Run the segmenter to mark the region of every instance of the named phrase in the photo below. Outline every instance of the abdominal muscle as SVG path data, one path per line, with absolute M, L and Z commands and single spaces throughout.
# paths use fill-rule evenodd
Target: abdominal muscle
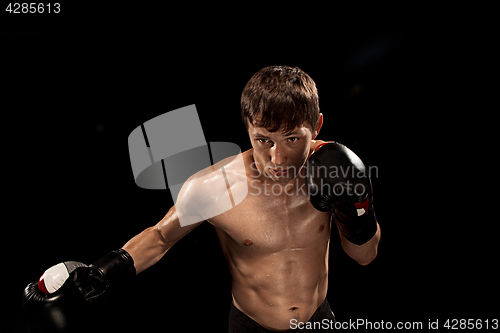
M 258 256 L 249 261 L 249 256 L 245 256 L 245 260 L 238 260 L 234 254 L 227 257 L 232 277 L 232 290 L 234 305 L 242 312 L 265 328 L 276 330 L 289 330 L 291 319 L 304 322 L 310 319 L 326 297 L 328 285 L 328 240 L 325 251 L 324 247 L 318 251 L 318 246 L 304 249 L 287 249 L 263 256 Z

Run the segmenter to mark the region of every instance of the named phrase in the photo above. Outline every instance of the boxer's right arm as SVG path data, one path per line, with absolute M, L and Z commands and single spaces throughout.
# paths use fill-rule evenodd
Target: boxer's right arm
M 168 212 L 156 225 L 145 230 L 128 241 L 122 248 L 130 254 L 134 261 L 134 265 L 137 273 L 140 273 L 160 260 L 165 254 L 174 244 L 204 221 L 204 218 L 200 217 L 202 214 L 198 211 L 199 207 L 205 205 L 213 199 L 207 194 L 213 192 L 212 188 L 211 181 L 204 181 L 201 176 L 211 174 L 213 169 L 209 167 L 197 173 L 189 178 L 184 184 L 178 195 L 175 205 Z M 192 223 L 182 227 L 178 218 L 183 211 L 183 218 L 196 223 Z
M 181 227 L 175 205 L 168 212 L 163 219 L 154 226 L 145 230 L 127 242 L 122 248 L 129 253 L 133 259 L 136 272 L 140 273 L 160 260 L 167 251 L 178 241 L 192 230 L 202 223 L 202 222 L 192 224 L 187 226 Z
M 204 197 L 211 185 L 210 182 L 192 183 L 181 190 L 176 203 L 159 223 L 145 230 L 126 243 L 123 248 L 112 252 L 88 266 L 79 262 L 70 261 L 58 264 L 48 269 L 42 276 L 39 281 L 28 284 L 23 293 L 23 315 L 25 319 L 25 325 L 33 332 L 46 332 L 48 328 L 63 332 L 72 332 L 79 327 L 77 319 L 70 328 L 71 317 L 85 304 L 104 302 L 109 295 L 108 291 L 117 283 L 127 283 L 128 279 L 154 264 L 178 241 L 197 226 L 204 220 L 197 211 L 198 203 L 205 204 L 211 198 Z M 191 223 L 181 228 L 178 211 L 185 211 L 181 218 Z

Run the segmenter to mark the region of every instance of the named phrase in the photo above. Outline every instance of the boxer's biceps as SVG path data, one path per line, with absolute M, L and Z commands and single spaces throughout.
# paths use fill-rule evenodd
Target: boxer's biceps
M 156 224 L 153 229 L 158 232 L 161 237 L 161 240 L 165 247 L 169 248 L 196 227 L 201 224 L 201 222 L 188 225 L 189 226 L 182 227 L 179 221 L 179 216 L 176 207 L 172 206 L 171 208 L 161 221 Z

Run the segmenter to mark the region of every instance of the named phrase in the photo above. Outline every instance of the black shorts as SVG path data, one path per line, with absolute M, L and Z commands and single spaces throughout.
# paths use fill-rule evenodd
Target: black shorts
M 326 298 L 308 321 L 307 323 L 297 322 L 292 320 L 289 332 L 296 333 L 318 333 L 335 332 L 334 326 L 335 322 L 335 317 Z M 234 304 L 231 304 L 231 308 L 229 314 L 229 320 L 228 333 L 266 333 L 277 332 L 271 330 L 265 329 L 234 306 Z

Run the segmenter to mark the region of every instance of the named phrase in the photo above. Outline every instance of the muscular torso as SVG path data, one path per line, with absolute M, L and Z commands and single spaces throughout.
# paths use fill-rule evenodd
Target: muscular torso
M 296 177 L 285 193 L 283 184 L 272 186 L 274 182 L 270 181 L 267 185 L 253 177 L 250 165 L 253 161 L 252 150 L 243 153 L 247 175 L 249 193 L 245 199 L 234 208 L 209 220 L 216 230 L 232 276 L 232 292 L 235 306 L 251 318 L 264 327 L 277 330 L 290 330 L 290 320 L 307 321 L 326 297 L 328 277 L 328 252 L 331 228 L 330 213 L 319 212 L 309 203 L 305 189 L 303 177 Z

